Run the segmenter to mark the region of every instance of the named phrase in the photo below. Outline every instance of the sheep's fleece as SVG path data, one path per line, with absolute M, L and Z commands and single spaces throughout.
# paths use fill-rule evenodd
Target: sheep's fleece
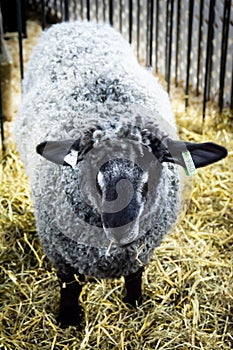
M 43 33 L 29 60 L 23 86 L 23 95 L 16 123 L 15 137 L 21 157 L 25 163 L 32 189 L 37 227 L 45 252 L 54 264 L 61 270 L 67 265 L 73 267 L 78 273 L 99 278 L 115 278 L 128 275 L 138 270 L 140 266 L 147 264 L 152 253 L 176 221 L 180 203 L 181 191 L 180 169 L 177 165 L 165 163 L 161 165 L 160 177 L 149 209 L 140 222 L 140 237 L 129 245 L 123 246 L 111 245 L 104 233 L 97 210 L 83 199 L 79 186 L 79 173 L 84 170 L 87 180 L 91 169 L 82 169 L 82 160 L 74 168 L 51 163 L 36 154 L 36 146 L 44 140 L 53 140 L 80 139 L 83 149 L 93 142 L 96 154 L 102 156 L 109 153 L 107 146 L 109 140 L 119 145 L 123 139 L 133 140 L 141 152 L 140 147 L 148 147 L 149 139 L 141 131 L 145 129 L 157 139 L 162 140 L 166 134 L 177 140 L 175 121 L 168 97 L 153 75 L 138 64 L 131 46 L 123 39 L 121 35 L 108 25 L 88 22 L 66 22 L 52 26 Z

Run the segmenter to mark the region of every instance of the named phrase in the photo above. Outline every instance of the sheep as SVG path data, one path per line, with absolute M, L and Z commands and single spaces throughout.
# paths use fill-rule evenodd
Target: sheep
M 210 142 L 201 144 L 179 141 L 176 124 L 167 93 L 162 88 L 155 77 L 138 63 L 132 48 L 117 31 L 107 24 L 74 21 L 56 24 L 43 33 L 29 60 L 23 86 L 23 93 L 15 128 L 16 143 L 31 183 L 37 229 L 45 252 L 56 268 L 61 288 L 60 309 L 58 320 L 61 326 L 79 325 L 82 319 L 81 307 L 77 301 L 86 275 L 102 279 L 124 277 L 126 291 L 125 302 L 131 306 L 139 306 L 142 301 L 141 279 L 143 271 L 155 249 L 175 224 L 182 206 L 183 167 L 189 174 L 194 174 L 195 168 L 202 167 L 226 157 L 227 151 L 224 147 Z

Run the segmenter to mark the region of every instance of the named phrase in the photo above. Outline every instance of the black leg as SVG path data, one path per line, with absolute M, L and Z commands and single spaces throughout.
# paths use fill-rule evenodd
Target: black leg
M 57 320 L 59 324 L 60 324 L 62 328 L 65 328 L 72 325 L 75 326 L 79 326 L 82 320 L 82 308 L 79 304 L 79 303 L 78 299 L 82 289 L 82 286 L 76 281 L 74 275 L 72 281 L 67 282 L 69 281 L 63 282 L 65 281 L 60 280 L 60 306 L 59 315 Z
M 60 285 L 60 306 L 59 315 L 57 320 L 61 327 L 65 328 L 72 325 L 75 326 L 79 326 L 82 320 L 83 313 L 82 308 L 79 304 L 78 298 L 82 290 L 82 285 L 76 280 L 74 275 L 75 271 L 69 266 L 65 264 L 60 262 L 56 267 Z M 76 274 L 80 282 L 84 282 L 85 276 Z
M 144 268 L 142 268 L 136 272 L 125 277 L 126 297 L 124 298 L 124 302 L 134 307 L 138 306 L 141 304 L 142 300 L 142 274 L 144 270 Z

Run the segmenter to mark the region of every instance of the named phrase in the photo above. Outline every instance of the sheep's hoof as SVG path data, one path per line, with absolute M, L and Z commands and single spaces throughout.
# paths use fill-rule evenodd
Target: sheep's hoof
M 70 326 L 75 326 L 79 328 L 81 327 L 81 325 L 83 318 L 83 312 L 82 308 L 78 306 L 79 307 L 73 308 L 69 308 L 65 310 L 60 310 L 59 317 L 58 315 L 57 321 L 60 327 L 64 329 L 69 327 Z
M 138 298 L 140 299 L 136 299 L 128 298 L 127 295 L 124 299 L 123 297 L 123 302 L 125 303 L 128 308 L 133 309 L 137 308 L 137 307 L 141 306 L 142 302 L 142 297 Z

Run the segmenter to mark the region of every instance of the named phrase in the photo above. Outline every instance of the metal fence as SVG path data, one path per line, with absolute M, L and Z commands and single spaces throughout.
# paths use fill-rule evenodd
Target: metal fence
M 27 9 L 32 9 L 40 15 L 42 28 L 54 22 L 73 20 L 91 20 L 107 22 L 114 26 L 133 46 L 140 62 L 145 65 L 151 67 L 158 73 L 164 76 L 167 82 L 168 93 L 172 83 L 183 86 L 185 93 L 185 105 L 188 106 L 190 90 L 201 97 L 203 102 L 203 117 L 205 117 L 206 105 L 207 101 L 214 100 L 219 105 L 220 113 L 224 107 L 233 109 L 233 1 L 229 0 L 147 0 L 114 0 L 28 0 L 26 4 Z M 21 74 L 23 78 L 22 35 L 24 29 L 21 17 L 22 5 L 21 0 L 16 0 L 20 51 Z

